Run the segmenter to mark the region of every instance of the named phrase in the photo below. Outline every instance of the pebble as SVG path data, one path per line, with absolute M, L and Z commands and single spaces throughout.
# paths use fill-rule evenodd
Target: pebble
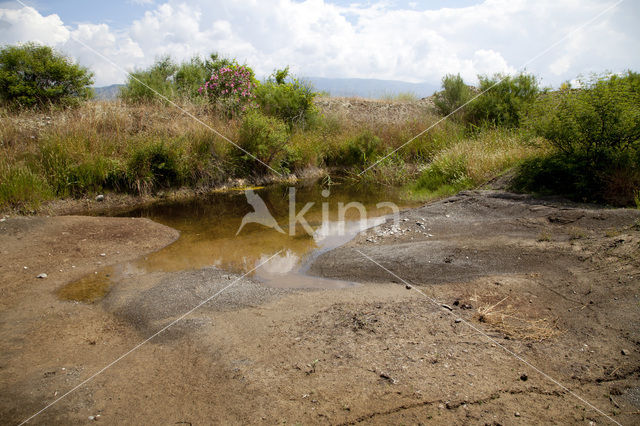
M 627 350 L 623 349 L 622 348 L 621 353 L 622 355 L 626 356 L 630 353 Z
M 102 257 L 106 257 L 106 253 L 101 253 L 100 256 Z
M 520 413 L 519 412 L 515 412 L 514 415 L 516 417 L 520 417 Z
M 38 275 L 37 274 L 37 278 L 43 279 L 47 278 L 47 274 L 46 273 L 42 273 Z
M 528 379 L 528 375 L 523 373 L 520 377 L 520 380 L 525 381 L 529 380 Z
M 457 318 L 455 319 L 455 323 L 459 323 L 463 321 L 461 320 L 463 319 Z
M 412 286 L 408 284 L 404 287 L 409 290 L 410 288 L 411 290 Z
M 100 194 L 96 196 L 95 199 L 97 202 L 101 202 L 104 201 L 104 195 Z

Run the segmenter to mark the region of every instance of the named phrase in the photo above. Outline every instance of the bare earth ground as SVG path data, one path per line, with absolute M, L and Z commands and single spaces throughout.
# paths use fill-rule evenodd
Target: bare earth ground
M 120 263 L 160 247 L 176 239 L 176 232 L 144 220 L 70 217 L 13 219 L 0 223 L 0 335 L 0 420 L 8 425 L 21 422 L 208 297 L 232 283 L 226 291 L 33 419 L 32 424 L 80 424 L 90 422 L 89 415 L 106 424 L 202 424 L 251 423 L 412 424 L 445 423 L 478 424 L 606 424 L 608 419 L 504 350 L 515 352 L 624 425 L 640 423 L 640 211 L 596 209 L 493 191 L 469 192 L 404 213 L 397 228 L 391 222 L 366 232 L 345 246 L 319 257 L 311 273 L 361 282 L 360 286 L 340 290 L 288 291 L 267 288 L 216 269 L 142 275 L 126 268 L 115 269 L 121 280 L 102 301 L 90 304 L 59 301 L 54 292 L 67 282 L 104 265 Z M 413 285 L 413 290 L 361 255 L 359 250 Z M 50 274 L 45 280 L 34 278 L 40 271 Z M 476 332 L 469 324 L 486 332 L 492 340 Z

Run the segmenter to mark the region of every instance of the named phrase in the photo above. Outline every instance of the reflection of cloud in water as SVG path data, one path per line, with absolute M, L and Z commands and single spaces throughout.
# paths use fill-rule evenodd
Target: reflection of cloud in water
M 265 263 L 256 271 L 259 276 L 280 275 L 286 274 L 292 272 L 298 265 L 300 260 L 299 256 L 289 250 L 288 250 L 283 254 L 277 255 L 267 262 L 266 262 L 272 255 L 263 254 L 255 263 L 256 266 Z
M 324 221 L 321 226 L 315 229 L 313 236 L 314 240 L 321 248 L 336 247 L 345 243 L 351 239 L 358 233 L 363 231 L 368 228 L 384 223 L 386 217 L 377 217 L 375 218 L 358 220 L 356 221 Z

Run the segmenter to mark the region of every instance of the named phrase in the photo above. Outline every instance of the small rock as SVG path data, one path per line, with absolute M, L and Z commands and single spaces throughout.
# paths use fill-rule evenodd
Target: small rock
M 621 354 L 625 356 L 629 355 L 629 352 L 627 350 L 623 349 L 621 350 Z
M 42 273 L 36 276 L 38 277 L 36 278 L 43 279 L 47 278 L 47 274 L 46 273 Z
M 6 218 L 2 218 L 1 220 L 0 218 L 0 222 L 5 222 L 6 220 Z
M 106 257 L 106 253 L 101 253 L 100 256 L 102 257 Z
M 528 375 L 525 373 L 524 373 L 520 376 L 520 380 L 525 381 L 529 380 L 528 379 Z
M 95 420 L 95 416 L 88 416 L 88 419 L 91 420 Z
M 405 288 L 409 290 L 410 288 L 411 290 L 412 286 L 408 284 L 406 284 Z
M 516 417 L 520 417 L 520 413 L 519 412 L 515 412 L 514 415 Z
M 27 266 L 23 266 L 23 269 L 26 270 L 29 268 Z
M 444 304 L 443 304 L 441 306 L 446 309 L 450 311 L 454 310 L 448 305 Z
M 459 323 L 463 321 L 461 320 L 463 319 L 457 318 L 455 319 L 455 323 Z
M 104 201 L 104 197 L 105 198 L 103 194 L 100 194 L 96 196 L 95 199 L 97 202 L 101 202 Z

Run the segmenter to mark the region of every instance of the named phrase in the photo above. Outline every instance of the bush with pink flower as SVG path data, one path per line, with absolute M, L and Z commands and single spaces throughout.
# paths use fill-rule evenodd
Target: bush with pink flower
M 256 107 L 254 91 L 257 85 L 253 71 L 249 67 L 242 65 L 233 64 L 221 67 L 215 70 L 207 81 L 198 89 L 199 93 L 208 98 L 210 102 L 214 103 L 220 110 L 228 115 L 233 116 L 240 114 L 251 108 Z

